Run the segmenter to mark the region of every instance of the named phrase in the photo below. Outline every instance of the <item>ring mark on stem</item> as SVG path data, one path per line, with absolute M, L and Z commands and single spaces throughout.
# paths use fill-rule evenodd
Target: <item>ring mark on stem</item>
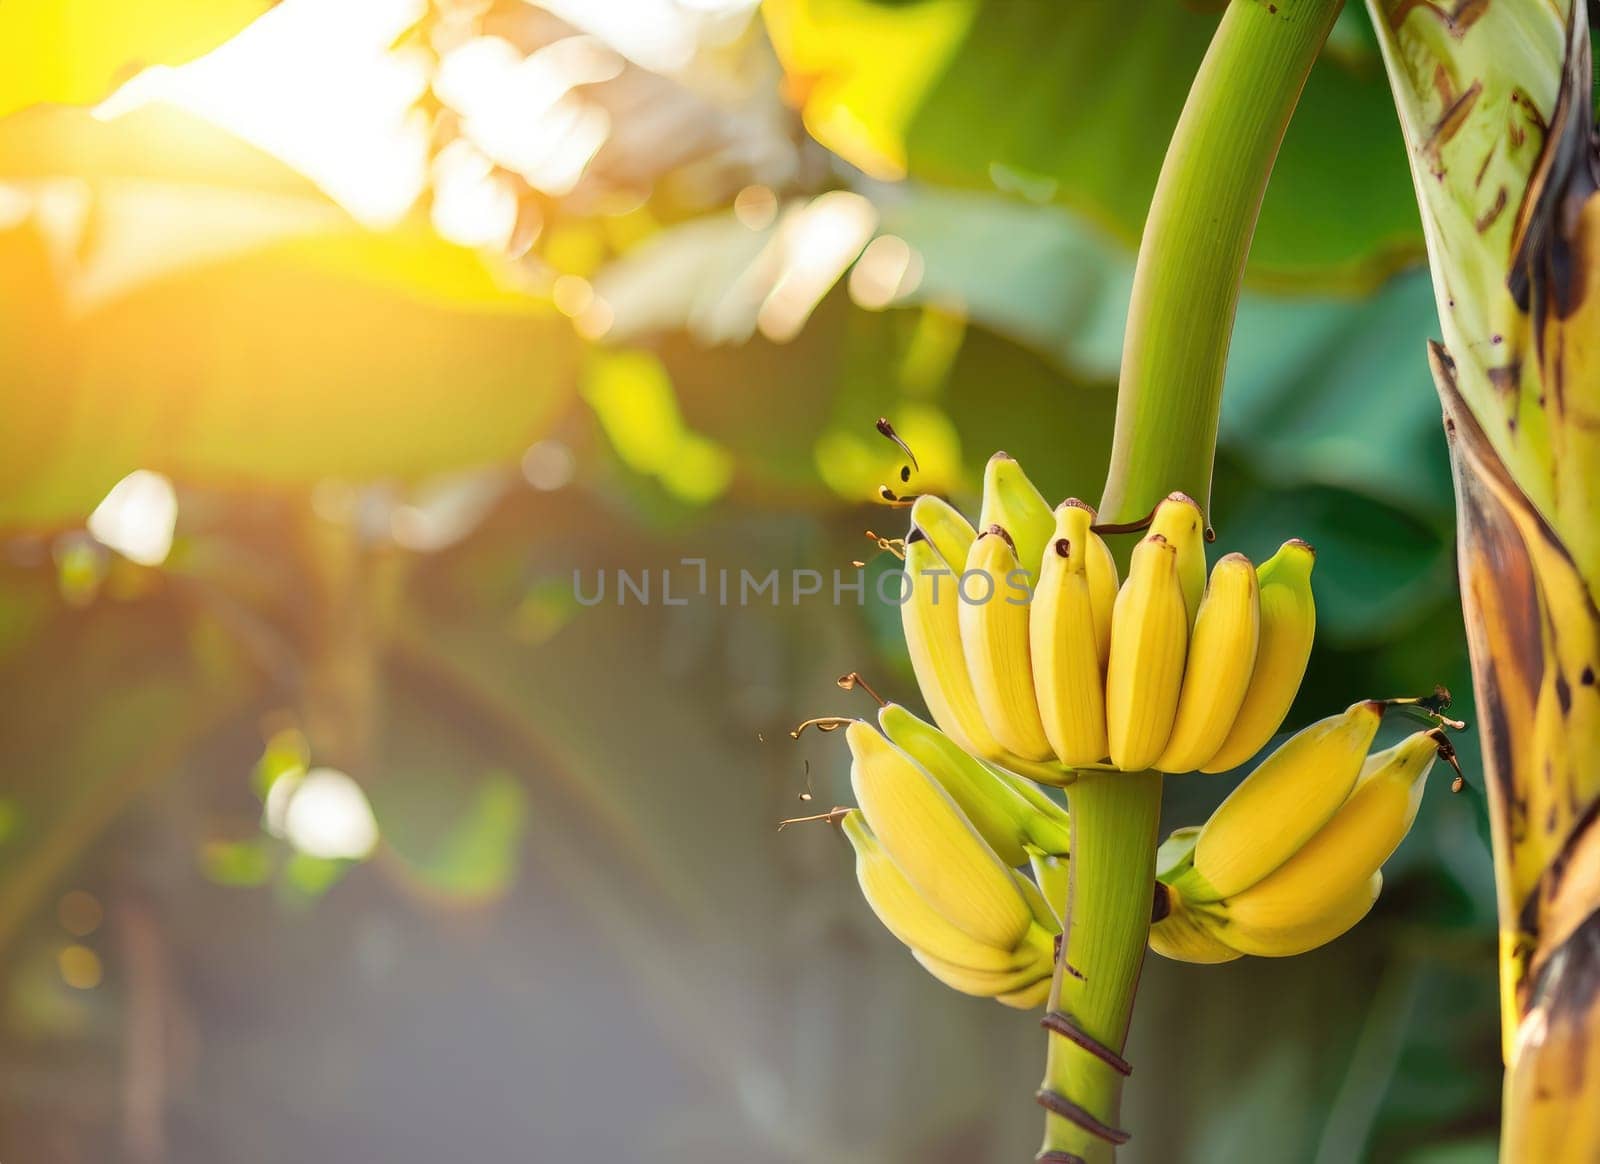
M 1118 1053 L 1092 1037 L 1080 1027 L 1071 1015 L 1062 1011 L 1053 1011 L 1045 1014 L 1039 1022 L 1042 1027 L 1065 1038 L 1077 1046 L 1100 1059 L 1124 1077 L 1132 1074 L 1132 1066 Z
M 1125 1130 L 1109 1126 L 1080 1106 L 1056 1092 L 1046 1089 L 1036 1091 L 1036 1102 L 1051 1112 L 1075 1124 L 1086 1132 L 1113 1145 L 1122 1145 L 1131 1138 L 1131 1134 Z

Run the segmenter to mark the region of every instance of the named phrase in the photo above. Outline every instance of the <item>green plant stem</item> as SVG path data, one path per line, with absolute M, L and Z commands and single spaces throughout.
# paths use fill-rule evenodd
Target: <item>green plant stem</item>
M 1107 522 L 1138 520 L 1169 492 L 1180 489 L 1195 498 L 1207 512 L 1225 366 L 1245 262 L 1272 167 L 1307 76 L 1341 8 L 1341 0 L 1231 0 L 1198 72 L 1164 161 L 1142 237 L 1125 335 L 1112 457 L 1099 515 Z
M 1099 514 L 1105 522 L 1137 521 L 1169 492 L 1182 489 L 1208 510 L 1222 386 L 1244 267 L 1270 172 L 1306 78 L 1343 4 L 1341 0 L 1231 0 L 1200 68 L 1166 155 L 1143 234 L 1125 337 L 1112 456 Z M 1084 773 L 1068 791 L 1072 833 L 1066 928 L 1050 1000 L 1050 1017 L 1120 1056 L 1126 1038 L 1150 923 L 1161 790 L 1159 773 Z M 1044 1088 L 1086 1118 L 1047 1113 L 1042 1157 L 1106 1164 L 1115 1159 L 1115 1146 L 1087 1125 L 1118 1129 L 1123 1076 L 1110 1062 L 1057 1031 L 1050 1033 Z
M 1119 1053 L 1124 1045 L 1150 925 L 1162 782 L 1160 773 L 1084 772 L 1068 791 L 1072 833 L 1067 918 L 1048 1010 L 1069 1017 L 1084 1034 Z M 1067 1098 L 1106 1125 L 1118 1127 L 1123 1076 L 1104 1060 L 1060 1035 L 1051 1034 L 1043 1088 Z M 1043 1151 L 1067 1152 L 1092 1164 L 1114 1159 L 1112 1146 L 1071 1120 L 1050 1112 L 1047 1116 Z

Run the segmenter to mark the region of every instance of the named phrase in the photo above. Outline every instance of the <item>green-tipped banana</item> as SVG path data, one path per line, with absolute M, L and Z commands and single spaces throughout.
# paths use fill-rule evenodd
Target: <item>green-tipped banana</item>
M 1188 622 L 1191 628 L 1196 620 L 1206 585 L 1205 522 L 1198 504 L 1186 494 L 1176 491 L 1162 501 L 1155 510 L 1148 533 L 1164 537 L 1177 551 L 1178 573 L 1183 592 Z
M 987 726 L 1002 747 L 1026 760 L 1043 761 L 1054 755 L 1042 725 L 1035 695 L 1030 657 L 1028 582 L 1019 576 L 1021 568 L 1008 531 L 992 525 L 975 540 L 966 563 L 967 574 L 986 574 L 990 585 L 964 594 L 959 603 L 959 629 L 971 683 Z
M 965 516 L 943 499 L 931 494 L 925 494 L 916 498 L 911 510 L 911 522 L 931 543 L 946 566 L 957 573 L 962 569 L 977 534 Z
M 1346 908 L 1399 845 L 1415 820 L 1427 775 L 1437 758 L 1439 747 L 1437 730 L 1417 732 L 1396 746 L 1368 758 L 1353 791 L 1322 828 L 1270 875 L 1222 904 L 1230 921 L 1262 928 L 1286 928 L 1293 918 L 1321 918 Z
M 1055 923 L 1055 932 L 1059 932 L 1064 923 L 1070 888 L 1070 857 L 1050 854 L 1030 849 L 1029 858 L 1039 894 L 1047 906 L 1050 917 Z
M 1192 865 L 1193 855 L 1202 827 L 1198 826 L 1186 826 L 1173 831 L 1157 849 L 1155 866 L 1158 880 L 1169 881 Z
M 935 957 L 945 963 L 977 971 L 1008 973 L 1029 965 L 1035 956 L 1031 949 L 1001 948 L 978 941 L 948 920 L 917 891 L 872 832 L 860 810 L 850 810 L 840 823 L 855 852 L 857 878 L 867 903 L 888 931 L 905 945 Z
M 1181 690 L 1189 626 L 1178 571 L 1177 551 L 1162 535 L 1154 534 L 1143 539 L 1133 551 L 1128 579 L 1116 598 L 1106 684 L 1106 713 L 1110 761 L 1123 770 L 1145 770 L 1159 757 L 1170 735 Z
M 1067 809 L 1051 797 L 1034 781 L 994 765 L 988 765 L 995 775 L 1015 790 L 1034 810 L 1025 827 L 1033 847 L 1048 855 L 1065 857 L 1070 851 L 1070 818 Z
M 1216 754 L 1231 729 L 1251 681 L 1259 637 L 1259 608 L 1257 574 L 1252 564 L 1242 554 L 1229 554 L 1217 561 L 1197 616 L 1188 652 L 1181 696 L 1171 736 L 1154 766 L 1159 770 L 1176 773 L 1196 770 Z
M 1354 786 L 1385 709 L 1373 700 L 1354 704 L 1343 713 L 1318 721 L 1291 737 L 1256 768 L 1219 806 L 1202 830 L 1193 855 L 1193 869 L 1176 882 L 1190 901 L 1207 901 L 1230 897 L 1258 884 L 1297 853 L 1334 816 Z
M 986 466 L 979 528 L 986 530 L 997 525 L 1009 531 L 1020 566 L 1036 579 L 1046 547 L 1052 537 L 1055 523 L 1048 503 L 1013 458 L 1003 452 L 996 452 Z
M 1311 586 L 1311 575 L 1316 552 L 1304 541 L 1290 540 L 1258 568 L 1260 618 L 1259 641 L 1250 682 L 1230 730 L 1216 753 L 1200 767 L 1205 772 L 1224 772 L 1250 760 L 1272 739 L 1285 718 L 1300 686 L 1310 655 L 1315 628 L 1315 608 Z
M 1056 511 L 1055 539 L 1045 551 L 1029 622 L 1033 683 L 1044 732 L 1058 759 L 1069 767 L 1102 762 L 1108 753 L 1104 698 L 1104 672 L 1098 649 L 1093 600 L 1088 574 L 1090 550 L 1092 513 L 1083 508 L 1064 506 Z
M 863 721 L 855 721 L 845 730 L 852 757 L 851 779 L 858 803 L 873 833 L 920 897 L 951 924 L 978 942 L 1004 950 L 1015 949 L 1035 923 L 1029 903 L 1018 890 L 1011 871 L 977 831 L 943 787 L 918 764 Z
M 1029 846 L 1049 852 L 1065 852 L 1070 834 L 1067 813 L 1039 792 L 1037 801 L 1019 788 L 1026 781 L 1003 773 L 972 756 L 942 732 L 898 704 L 889 703 L 879 711 L 879 722 L 885 735 L 927 771 L 942 785 L 973 825 L 1006 864 L 1017 867 L 1027 861 Z
M 1047 899 L 1042 889 L 1025 875 L 1014 871 L 1014 880 L 1019 890 L 1028 903 L 1035 922 L 1052 937 L 1062 931 L 1060 919 L 1056 910 Z M 1047 861 L 1051 861 L 1055 858 L 1043 858 Z

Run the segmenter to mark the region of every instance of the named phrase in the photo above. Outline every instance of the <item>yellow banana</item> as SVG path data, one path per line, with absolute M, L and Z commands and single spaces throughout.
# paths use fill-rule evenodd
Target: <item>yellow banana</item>
M 855 721 L 845 731 L 852 754 L 851 781 L 861 810 L 875 837 L 922 899 L 957 928 L 978 942 L 1005 950 L 1015 949 L 1034 922 L 1029 903 L 1019 892 L 1011 871 L 988 845 L 945 790 L 924 769 L 865 722 Z
M 1164 537 L 1177 551 L 1178 574 L 1184 598 L 1188 623 L 1192 627 L 1197 617 L 1206 584 L 1205 522 L 1198 504 L 1186 494 L 1174 491 L 1156 507 L 1148 533 Z
M 992 758 L 1003 751 L 986 724 L 973 687 L 962 649 L 957 578 L 966 558 L 952 566 L 947 565 L 919 526 L 907 537 L 905 567 L 909 598 L 901 606 L 902 628 L 917 682 L 931 715 L 940 728 L 969 752 Z
M 1437 730 L 1419 731 L 1393 747 L 1369 757 L 1352 792 L 1331 818 L 1298 851 L 1271 874 L 1225 903 L 1230 918 L 1246 917 L 1259 927 L 1302 916 L 1316 917 L 1329 912 L 1359 890 L 1398 847 L 1413 823 L 1421 800 L 1426 777 L 1439 753 Z
M 1019 866 L 1028 859 L 1026 845 L 1052 852 L 1065 851 L 1069 830 L 1066 812 L 1035 789 L 1037 800 L 1024 794 L 1020 787 L 1027 781 L 1004 774 L 973 756 L 939 730 L 898 704 L 888 703 L 879 711 L 879 723 L 885 735 L 936 779 L 950 795 L 977 830 L 1008 866 Z
M 1091 529 L 1090 534 L 1090 552 L 1088 556 L 1088 575 L 1090 579 L 1090 602 L 1094 607 L 1094 648 L 1099 656 L 1103 673 L 1110 658 L 1110 621 L 1117 605 L 1117 591 L 1123 584 L 1117 573 L 1117 562 L 1105 540 Z M 1066 500 L 1062 505 L 1083 504 Z M 1094 510 L 1090 510 L 1090 516 L 1094 516 Z
M 1104 675 L 1099 654 L 1087 564 L 1092 516 L 1086 509 L 1063 506 L 1057 513 L 1055 529 L 1058 536 L 1045 552 L 1029 620 L 1030 647 L 1034 689 L 1045 735 L 1059 760 L 1068 767 L 1102 762 L 1108 752 L 1104 698 Z
M 997 525 L 1008 531 L 1019 563 L 1033 578 L 1037 576 L 1046 547 L 1052 538 L 1055 522 L 1049 505 L 1016 461 L 1004 452 L 996 452 L 986 466 L 979 529 L 986 530 Z
M 1106 684 L 1106 713 L 1110 761 L 1123 770 L 1145 770 L 1158 758 L 1168 741 L 1181 690 L 1188 632 L 1175 548 L 1162 536 L 1156 533 L 1141 540 L 1133 551 L 1129 575 L 1116 600 Z
M 1335 815 L 1355 784 L 1385 708 L 1380 702 L 1368 701 L 1351 705 L 1344 713 L 1318 721 L 1292 736 L 1256 768 L 1217 808 L 1200 833 L 1193 856 L 1193 869 L 1174 881 L 1192 902 L 1229 898 L 1257 884 L 1296 854 Z
M 1355 885 L 1345 889 L 1342 896 L 1322 903 L 1318 908 L 1294 908 L 1294 903 L 1278 900 L 1254 899 L 1252 890 L 1231 901 L 1203 908 L 1207 926 L 1219 941 L 1243 953 L 1263 957 L 1283 957 L 1304 953 L 1338 938 L 1365 917 L 1381 892 L 1382 872 L 1373 872 Z
M 1205 772 L 1224 772 L 1250 760 L 1269 742 L 1283 721 L 1297 693 L 1310 656 L 1315 627 L 1315 609 L 1310 580 L 1316 552 L 1305 542 L 1291 539 L 1258 568 L 1260 619 L 1259 643 L 1250 682 L 1230 730 L 1216 753 L 1200 767 Z
M 967 576 L 986 575 L 987 583 L 976 581 L 962 593 L 959 603 L 959 630 L 972 687 L 987 726 L 1002 747 L 1030 761 L 1048 760 L 1053 753 L 1043 728 L 1034 692 L 1029 643 L 1029 584 L 1023 576 L 1008 532 L 999 526 L 990 526 L 974 542 L 966 562 Z
M 1070 498 L 1057 507 L 1055 538 L 1067 537 L 1074 544 L 1085 543 L 1087 547 L 1084 556 L 1093 612 L 1098 657 L 1103 671 L 1108 662 L 1114 606 L 1120 583 L 1118 568 L 1113 554 L 1105 542 L 1092 528 L 1096 514 L 1094 509 L 1076 498 Z M 1081 511 L 1088 516 L 1086 521 L 1070 512 Z
M 1178 892 L 1167 887 L 1168 909 L 1167 915 L 1152 924 L 1148 941 L 1151 949 L 1169 959 L 1198 964 L 1216 964 L 1235 960 L 1241 956 L 1239 952 L 1215 936 L 1207 924 L 1208 919 L 1192 911 Z
M 978 971 L 1009 973 L 1030 965 L 1036 956 L 1032 949 L 1003 949 L 978 941 L 951 923 L 917 892 L 871 831 L 860 810 L 852 810 L 841 820 L 841 828 L 855 850 L 857 878 L 867 903 L 888 931 L 905 945 L 939 958 L 942 962 Z
M 1021 1010 L 1033 1009 L 1046 1004 L 1052 984 L 1051 975 L 1046 975 L 1032 986 L 1016 991 L 998 995 L 995 1000 L 1006 1006 Z
M 916 498 L 911 510 L 911 522 L 931 543 L 946 566 L 957 573 L 962 569 L 971 546 L 977 535 L 969 521 L 956 509 L 943 499 L 931 494 L 925 494 Z
M 1241 554 L 1230 554 L 1217 561 L 1197 616 L 1188 652 L 1181 696 L 1170 739 L 1155 768 L 1173 773 L 1194 771 L 1216 754 L 1231 728 L 1251 681 L 1259 634 L 1259 609 L 1257 575 L 1250 561 Z
M 994 997 L 1013 994 L 1027 990 L 1041 981 L 1048 982 L 1053 970 L 1047 956 L 1043 959 L 1037 958 L 1016 971 L 980 971 L 952 965 L 914 948 L 912 952 L 917 961 L 936 978 L 958 992 L 976 997 Z

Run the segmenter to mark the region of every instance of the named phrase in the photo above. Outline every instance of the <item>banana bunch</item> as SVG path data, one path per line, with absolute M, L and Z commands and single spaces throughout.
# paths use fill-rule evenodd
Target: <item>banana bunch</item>
M 1034 785 L 973 758 L 940 731 L 895 704 L 887 704 L 880 712 L 881 733 L 863 721 L 852 721 L 844 732 L 852 755 L 851 780 L 860 808 L 847 810 L 839 821 L 855 852 L 857 877 L 865 898 L 883 924 L 931 974 L 954 989 L 1023 1009 L 1043 1004 L 1050 987 L 1059 917 L 1038 886 L 1015 867 L 1031 861 L 1047 887 L 1057 878 L 1070 837 L 1066 812 Z
M 915 500 L 906 544 L 903 630 L 919 686 L 936 722 L 958 746 L 1007 770 L 1044 783 L 1065 784 L 1077 768 L 1222 772 L 1251 758 L 1274 735 L 1293 701 L 1309 657 L 1316 617 L 1309 582 L 1315 554 L 1304 542 L 1290 541 L 1258 569 L 1239 553 L 1220 558 L 1207 579 L 1203 517 L 1192 498 L 1175 493 L 1161 503 L 1133 554 L 1125 582 L 1085 503 L 1071 498 L 1053 510 L 1014 460 L 1000 452 L 988 463 L 978 530 L 946 502 L 928 495 Z
M 937 728 L 892 702 L 879 711 L 879 731 L 856 719 L 844 731 L 852 756 L 852 783 L 860 808 L 844 810 L 839 824 L 854 849 L 859 886 L 877 917 L 932 975 L 958 991 L 1024 1009 L 1040 1005 L 1047 997 L 1066 890 L 1070 835 L 1068 814 L 1032 782 L 971 756 Z M 1388 704 L 1365 700 L 1298 732 L 1273 752 L 1227 797 L 1205 825 L 1175 831 L 1158 853 L 1157 915 L 1148 937 L 1151 949 L 1174 960 L 1217 964 L 1248 954 L 1275 958 L 1307 952 L 1342 935 L 1369 912 L 1382 886 L 1381 867 L 1408 832 L 1418 811 L 1426 777 L 1447 746 L 1437 728 L 1417 732 L 1390 748 L 1368 754 Z M 1034 880 L 1017 870 L 1031 864 Z
M 1368 755 L 1386 705 L 1370 700 L 1313 724 L 1291 737 L 1265 760 L 1224 800 L 1204 827 L 1175 832 L 1158 855 L 1158 878 L 1164 888 L 1166 914 L 1152 925 L 1150 947 L 1168 958 L 1199 963 L 1225 962 L 1245 954 L 1274 957 L 1303 953 L 1337 938 L 1363 918 L 1377 898 L 1382 882 L 1380 867 L 1400 844 L 1416 817 L 1427 774 L 1446 746 L 1438 728 L 1416 732 L 1391 748 Z

